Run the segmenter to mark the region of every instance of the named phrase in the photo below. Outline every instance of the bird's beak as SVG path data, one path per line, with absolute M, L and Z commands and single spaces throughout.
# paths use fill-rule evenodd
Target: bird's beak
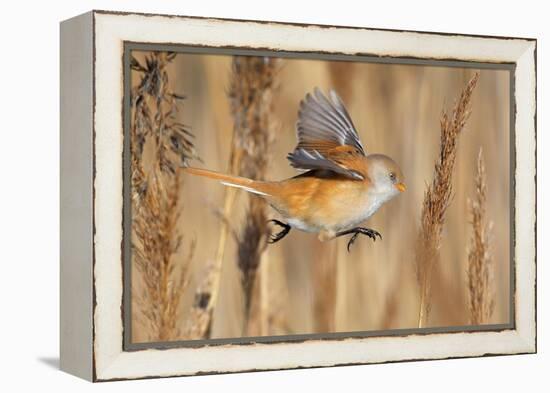
M 406 187 L 404 183 L 398 183 L 394 186 L 401 192 L 404 192 L 406 189 Z

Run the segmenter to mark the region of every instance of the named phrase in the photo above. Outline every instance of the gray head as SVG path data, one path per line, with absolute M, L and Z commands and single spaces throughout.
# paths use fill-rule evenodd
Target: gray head
M 371 154 L 367 156 L 368 168 L 368 174 L 370 179 L 373 183 L 377 192 L 386 193 L 393 196 L 401 192 L 405 191 L 404 176 L 399 166 L 388 156 L 381 154 Z

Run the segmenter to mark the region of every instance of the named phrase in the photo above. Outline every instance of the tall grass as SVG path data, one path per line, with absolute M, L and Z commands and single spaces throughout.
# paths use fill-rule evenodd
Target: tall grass
M 176 112 L 184 97 L 173 92 L 170 86 L 166 69 L 175 57 L 173 53 L 154 52 L 146 56 L 143 66 L 136 58 L 132 58 L 131 69 L 141 74 L 139 85 L 132 90 L 131 160 L 132 230 L 132 255 L 138 279 L 143 281 L 142 291 L 134 291 L 132 300 L 147 329 L 146 335 L 151 340 L 164 341 L 178 338 L 181 334 L 181 323 L 180 304 L 188 285 L 188 267 L 194 251 L 194 242 L 190 242 L 186 258 L 176 259 L 176 255 L 182 244 L 182 237 L 177 225 L 182 211 L 180 202 L 181 182 L 177 167 L 197 157 L 188 127 L 177 120 Z
M 492 258 L 489 244 L 490 228 L 491 224 L 487 222 L 486 212 L 487 196 L 486 173 L 482 150 L 480 149 L 477 162 L 477 172 L 475 180 L 475 198 L 469 201 L 469 206 L 471 214 L 472 235 L 468 252 L 468 262 L 467 275 L 469 299 L 470 323 L 476 325 L 488 323 L 494 310 L 494 294 L 492 285 L 493 277 L 491 270 L 492 266 Z
M 190 312 L 191 318 L 189 318 L 186 330 L 186 335 L 191 339 L 205 339 L 211 336 L 213 320 L 213 314 L 218 302 L 221 279 L 222 266 L 230 233 L 234 230 L 229 219 L 235 202 L 236 192 L 234 188 L 226 187 L 221 211 L 215 212 L 220 219 L 220 229 L 215 256 L 204 271 L 200 282 L 195 290 L 193 304 Z M 240 163 L 241 152 L 233 149 L 231 151 L 228 173 L 234 174 Z
M 219 284 L 215 281 L 219 275 L 214 261 L 206 265 L 202 272 L 201 278 L 195 290 L 193 302 L 187 318 L 185 320 L 185 324 L 183 336 L 187 339 L 207 339 L 211 336 L 213 304 L 212 299 L 214 286 Z
M 479 77 L 479 73 L 475 73 L 462 92 L 451 113 L 443 112 L 440 122 L 440 151 L 438 160 L 435 165 L 433 180 L 426 189 L 422 206 L 420 227 L 416 247 L 415 259 L 420 293 L 420 299 L 418 317 L 418 328 L 424 327 L 429 317 L 430 309 L 431 274 L 434 267 L 439 261 L 440 257 L 441 238 L 444 225 L 446 212 L 450 203 L 453 190 L 452 181 L 458 146 L 458 139 L 465 126 L 470 113 L 470 101 Z
M 231 111 L 234 123 L 234 148 L 240 152 L 238 175 L 258 180 L 265 180 L 270 154 L 270 145 L 274 140 L 273 124 L 271 117 L 271 111 L 273 91 L 275 87 L 276 60 L 268 57 L 236 56 L 233 60 L 228 96 L 231 104 Z M 266 239 L 269 234 L 268 220 L 265 200 L 249 194 L 243 228 L 238 238 L 237 264 L 240 271 L 244 298 L 244 314 L 243 333 L 245 335 L 252 305 L 252 296 L 256 278 L 262 257 L 267 245 Z M 261 280 L 267 280 L 268 276 L 264 275 Z M 263 295 L 268 295 L 265 287 Z M 257 309 L 262 310 L 262 306 Z
M 247 334 L 250 319 L 257 319 L 260 332 L 267 332 L 269 320 L 267 313 L 268 302 L 267 273 L 258 276 L 261 261 L 268 257 L 264 254 L 267 245 L 266 238 L 269 232 L 265 210 L 266 205 L 263 200 L 254 196 L 248 196 L 248 204 L 243 227 L 240 234 L 235 233 L 237 225 L 232 221 L 236 190 L 232 188 L 226 188 L 222 209 L 216 212 L 220 220 L 220 230 L 215 258 L 208 266 L 196 290 L 191 312 L 193 323 L 188 324 L 187 333 L 190 338 L 207 338 L 211 333 L 214 309 L 218 303 L 222 266 L 225 257 L 228 240 L 232 234 L 237 243 L 237 264 L 240 271 L 244 302 L 244 310 L 242 334 Z M 232 61 L 230 81 L 228 96 L 233 123 L 233 128 L 228 173 L 234 174 L 260 180 L 265 178 L 268 163 L 269 147 L 273 140 L 273 124 L 270 118 L 271 105 L 277 61 L 267 57 L 235 56 Z M 253 291 L 257 292 L 256 317 L 251 317 Z M 257 275 L 261 282 L 255 287 Z

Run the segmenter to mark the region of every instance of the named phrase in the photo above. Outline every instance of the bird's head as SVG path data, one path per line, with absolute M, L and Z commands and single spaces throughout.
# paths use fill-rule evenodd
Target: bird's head
M 404 183 L 404 176 L 399 166 L 388 156 L 380 154 L 372 154 L 367 156 L 368 166 L 368 175 L 370 180 L 373 184 L 377 192 L 379 192 L 394 196 L 401 192 L 405 191 L 406 187 Z

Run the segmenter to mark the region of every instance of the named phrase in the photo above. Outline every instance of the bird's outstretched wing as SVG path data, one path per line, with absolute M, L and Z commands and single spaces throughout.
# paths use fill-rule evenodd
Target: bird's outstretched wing
M 329 170 L 356 179 L 365 177 L 345 164 L 346 159 L 339 159 L 343 154 L 360 155 L 365 156 L 365 152 L 353 123 L 341 99 L 334 90 L 330 90 L 328 99 L 317 87 L 312 94 L 308 93 L 305 98 L 301 101 L 296 128 L 297 132 L 298 144 L 293 152 L 287 157 L 293 167 L 304 170 L 319 169 Z

